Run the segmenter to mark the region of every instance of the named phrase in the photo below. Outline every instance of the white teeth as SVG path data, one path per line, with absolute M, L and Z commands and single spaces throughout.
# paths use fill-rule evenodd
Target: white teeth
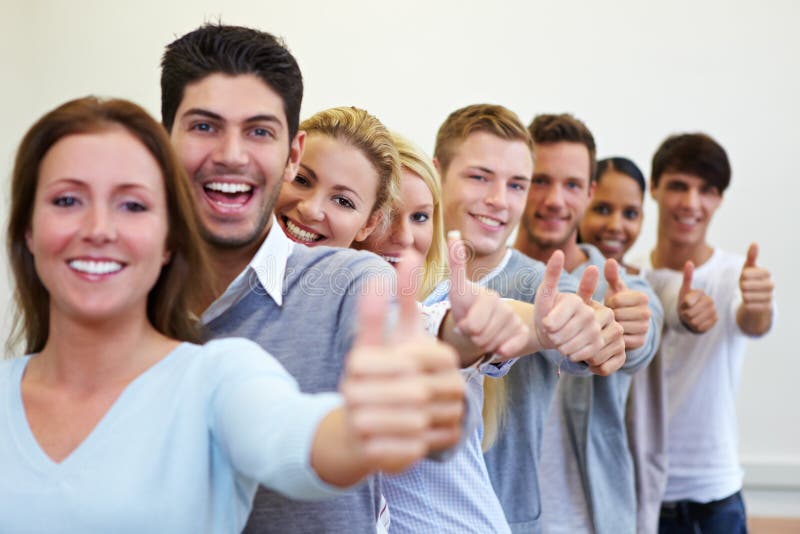
M 117 262 L 113 261 L 74 260 L 73 260 L 69 262 L 70 267 L 78 271 L 90 274 L 96 274 L 101 275 L 116 272 L 122 269 L 123 265 Z
M 290 234 L 299 240 L 306 242 L 313 242 L 318 240 L 323 237 L 322 235 L 306 231 L 302 229 L 297 226 L 290 220 L 286 218 L 286 227 Z
M 613 248 L 618 248 L 622 247 L 622 241 L 616 240 L 603 240 L 602 242 L 605 246 Z
M 696 223 L 696 219 L 692 217 L 693 218 L 679 218 L 678 221 L 679 223 L 687 225 L 691 225 Z
M 401 257 L 387 256 L 382 255 L 381 257 L 386 261 L 390 263 L 398 263 L 401 261 Z
M 252 188 L 253 187 L 247 184 L 240 183 L 218 182 L 213 182 L 204 185 L 205 188 L 211 190 L 230 194 L 251 192 Z
M 499 221 L 483 216 L 479 215 L 475 215 L 473 216 L 481 222 L 489 226 L 495 227 L 499 227 L 502 223 Z

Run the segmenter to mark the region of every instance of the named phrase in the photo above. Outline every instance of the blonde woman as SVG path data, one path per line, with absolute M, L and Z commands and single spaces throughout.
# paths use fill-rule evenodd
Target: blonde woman
M 300 123 L 300 129 L 306 132 L 307 137 L 299 169 L 294 179 L 283 185 L 275 207 L 278 222 L 288 237 L 294 241 L 309 246 L 323 245 L 346 248 L 367 238 L 383 219 L 382 213 L 396 193 L 400 170 L 397 150 L 387 129 L 377 118 L 362 109 L 354 107 L 337 107 L 321 111 Z

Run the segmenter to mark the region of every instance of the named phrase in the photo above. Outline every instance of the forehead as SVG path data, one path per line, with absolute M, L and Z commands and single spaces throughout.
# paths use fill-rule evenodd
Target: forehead
M 547 174 L 557 178 L 581 178 L 588 182 L 591 172 L 591 160 L 589 152 L 584 144 L 573 142 L 554 142 L 556 143 L 536 144 L 534 150 L 535 155 L 534 172 L 538 174 Z
M 453 162 L 459 161 L 459 166 L 484 167 L 498 174 L 505 174 L 515 176 L 530 176 L 533 166 L 533 160 L 531 152 L 525 141 L 504 139 L 488 132 L 478 131 L 470 134 L 460 143 L 454 147 Z
M 402 199 L 404 204 L 416 206 L 426 204 L 433 204 L 433 194 L 422 177 L 407 168 L 403 167 L 402 172 L 401 191 L 402 189 Z
M 184 89 L 183 97 L 176 113 L 176 119 L 180 119 L 183 114 L 194 109 L 200 109 L 213 112 L 228 121 L 237 122 L 261 115 L 274 115 L 285 125 L 287 121 L 281 96 L 254 74 L 231 75 L 220 73 L 214 73 L 187 85 Z
M 153 186 L 162 182 L 161 168 L 155 158 L 139 140 L 121 126 L 98 132 L 68 135 L 56 142 L 45 155 L 40 165 L 39 176 L 40 183 L 62 179 L 73 179 L 93 185 L 111 185 L 120 182 Z
M 630 177 L 615 170 L 610 170 L 605 173 L 597 183 L 594 192 L 595 200 L 616 201 L 627 204 L 632 203 L 642 204 L 643 193 L 637 182 Z

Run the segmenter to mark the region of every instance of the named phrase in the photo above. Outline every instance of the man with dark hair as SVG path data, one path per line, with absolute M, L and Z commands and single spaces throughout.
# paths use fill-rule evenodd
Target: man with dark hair
M 544 428 L 541 483 L 542 505 L 541 527 L 547 533 L 593 532 L 633 532 L 636 524 L 636 498 L 633 463 L 627 444 L 625 421 L 626 399 L 633 375 L 649 363 L 658 348 L 663 311 L 643 278 L 630 276 L 613 260 L 607 261 L 595 246 L 578 243 L 578 226 L 590 202 L 594 186 L 596 144 L 590 131 L 583 122 L 568 114 L 537 116 L 529 127 L 534 147 L 534 169 L 525 212 L 515 246 L 531 258 L 546 262 L 555 251 L 564 251 L 566 272 L 578 277 L 592 264 L 605 273 L 593 296 L 614 310 L 617 320 L 624 327 L 627 358 L 621 372 L 608 376 L 564 376 L 560 381 Z
M 773 321 L 773 285 L 769 271 L 757 265 L 758 246 L 752 243 L 745 258 L 713 247 L 707 241 L 708 227 L 730 182 L 731 167 L 725 150 L 708 135 L 696 133 L 672 136 L 663 142 L 652 159 L 651 194 L 659 208 L 657 244 L 643 265 L 647 276 L 667 310 L 678 309 L 683 313 L 687 278 L 713 300 L 713 310 L 681 317 L 680 321 L 667 320 L 661 350 L 666 401 L 668 470 L 659 528 L 664 533 L 695 532 L 733 533 L 746 531 L 746 518 L 741 494 L 742 474 L 738 461 L 735 403 L 747 337 L 761 336 L 770 329 Z
M 203 234 L 210 247 L 217 291 L 208 296 L 202 319 L 212 337 L 241 336 L 255 341 L 267 349 L 295 377 L 302 391 L 312 393 L 337 390 L 345 356 L 353 346 L 357 299 L 368 279 L 377 277 L 387 289 L 395 274 L 391 267 L 372 254 L 325 247 L 309 248 L 293 244 L 276 226 L 272 208 L 283 181 L 294 179 L 302 153 L 306 134 L 297 130 L 302 92 L 302 78 L 296 62 L 284 45 L 267 33 L 240 27 L 207 24 L 168 45 L 162 61 L 162 118 L 191 181 Z M 370 477 L 361 486 L 337 499 L 323 502 L 299 502 L 260 488 L 245 532 L 374 532 L 380 529 L 381 496 L 377 477 Z M 454 364 L 439 363 L 430 368 L 429 397 L 420 406 L 423 413 L 434 414 L 435 399 L 450 397 L 450 410 L 436 419 L 434 444 L 429 450 L 451 446 L 458 437 L 463 409 L 463 382 Z

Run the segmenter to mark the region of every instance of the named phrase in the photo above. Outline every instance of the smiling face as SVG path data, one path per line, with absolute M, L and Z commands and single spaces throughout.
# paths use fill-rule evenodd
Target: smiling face
M 355 241 L 362 241 L 372 232 L 378 221 L 378 215 L 373 212 L 377 196 L 379 181 L 378 172 L 361 150 L 346 142 L 324 134 L 313 133 L 308 136 L 299 170 L 293 180 L 283 186 L 275 207 L 277 218 L 286 235 L 294 241 L 311 246 L 322 245 L 347 248 Z
M 214 247 L 229 249 L 259 245 L 269 231 L 274 204 L 283 181 L 294 177 L 303 145 L 303 133 L 290 140 L 283 103 L 280 96 L 254 75 L 235 75 L 213 74 L 186 86 L 171 133 L 171 138 L 192 182 L 205 239 Z
M 591 168 L 589 151 L 583 144 L 571 142 L 536 144 L 533 177 L 526 207 L 521 226 L 520 237 L 527 239 L 528 243 L 541 250 L 561 249 L 573 241 L 577 241 L 577 228 L 591 198 L 590 174 Z
M 635 242 L 640 232 L 643 218 L 643 191 L 634 179 L 614 169 L 609 169 L 597 182 L 591 202 L 580 225 L 580 232 L 583 242 L 597 246 L 606 258 L 612 258 L 621 263 L 625 254 Z
M 453 156 L 443 176 L 442 184 L 445 227 L 447 231 L 459 230 L 462 236 L 472 247 L 476 258 L 486 259 L 485 264 L 494 266 L 499 263 L 506 251 L 506 240 L 522 216 L 533 167 L 532 155 L 525 141 L 503 139 L 492 134 L 480 131 L 471 134 L 453 150 Z
M 169 256 L 166 246 L 168 223 L 163 177 L 155 159 L 138 140 L 121 128 L 113 128 L 101 133 L 70 135 L 62 138 L 51 147 L 41 162 L 30 227 L 26 235 L 26 245 L 33 256 L 37 274 L 49 292 L 51 317 L 63 314 L 91 321 L 106 320 L 128 313 L 146 314 L 147 297 Z
M 651 185 L 651 195 L 659 207 L 659 219 L 658 228 L 659 240 L 663 239 L 672 244 L 687 247 L 703 247 L 706 243 L 706 234 L 713 215 L 721 203 L 722 196 L 717 187 L 697 176 L 678 172 L 663 172 L 656 187 Z
M 384 231 L 374 231 L 364 242 L 363 248 L 381 256 L 394 266 L 396 266 L 404 252 L 413 250 L 423 258 L 427 256 L 433 239 L 433 221 L 434 201 L 432 193 L 421 177 L 408 169 L 403 168 L 401 176 L 401 195 L 399 204 L 393 209 L 391 225 Z

